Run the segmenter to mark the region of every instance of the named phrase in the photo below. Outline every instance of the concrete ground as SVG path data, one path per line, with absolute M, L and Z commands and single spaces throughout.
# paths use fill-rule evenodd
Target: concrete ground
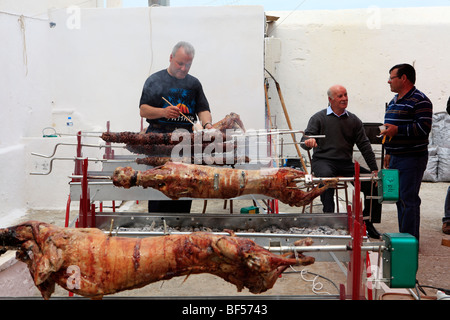
M 442 245 L 444 239 L 450 240 L 450 236 L 443 234 L 441 230 L 444 204 L 448 183 L 422 183 L 421 194 L 422 199 L 421 214 L 421 239 L 419 253 L 419 267 L 417 275 L 419 285 L 450 289 L 450 247 Z M 322 299 L 335 298 L 339 293 L 337 288 L 341 284 L 346 285 L 347 277 L 335 262 L 317 262 L 310 266 L 288 269 L 276 283 L 274 287 L 261 296 L 271 296 L 277 299 L 297 297 L 301 299 L 307 298 Z M 115 297 L 184 297 L 188 296 L 211 297 L 243 297 L 254 296 L 246 290 L 238 294 L 236 287 L 215 276 L 204 274 L 194 275 L 187 278 L 181 277 L 148 285 L 144 288 L 121 292 Z M 34 285 L 25 264 L 14 259 L 14 252 L 8 252 L 0 257 L 0 297 L 33 297 L 40 298 L 40 294 Z M 17 219 L 12 225 L 31 219 L 53 223 L 60 226 L 64 226 L 65 212 L 45 211 L 31 211 Z M 395 204 L 384 204 L 382 222 L 375 225 L 381 233 L 397 233 L 398 229 Z M 376 299 L 414 299 L 410 291 L 405 289 L 395 290 L 381 284 L 376 291 Z M 224 209 L 224 200 L 208 200 L 207 213 L 229 213 L 229 205 Z M 138 204 L 123 203 L 121 207 L 133 212 L 138 211 L 146 212 L 146 202 Z M 238 214 L 241 207 L 252 205 L 250 200 L 233 201 L 234 214 Z M 192 212 L 202 212 L 204 202 L 201 200 L 194 200 Z M 298 213 L 299 209 L 286 206 L 280 203 L 280 212 L 291 213 Z M 68 297 L 68 292 L 57 286 L 55 293 L 52 297 Z M 428 297 L 421 297 L 435 299 L 437 290 L 433 288 L 424 288 Z M 78 213 L 78 203 L 73 203 L 70 220 L 75 219 Z M 372 253 L 370 259 L 373 266 L 377 264 L 377 253 Z M 318 213 L 322 208 L 314 206 L 314 212 Z M 0 227 L 7 227 L 2 223 Z

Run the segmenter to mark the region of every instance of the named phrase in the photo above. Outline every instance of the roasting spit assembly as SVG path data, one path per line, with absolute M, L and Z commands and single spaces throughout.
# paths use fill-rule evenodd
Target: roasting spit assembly
M 138 163 L 135 159 L 143 159 L 146 155 L 114 155 L 114 148 L 124 148 L 123 145 L 110 143 L 95 145 L 82 143 L 83 133 L 77 132 L 76 155 L 72 158 L 57 158 L 57 144 L 52 155 L 32 154 L 36 156 L 50 158 L 50 168 L 48 172 L 32 172 L 36 175 L 50 174 L 54 160 L 68 160 L 74 162 L 74 170 L 70 177 L 70 191 L 66 216 L 66 227 L 95 227 L 112 236 L 140 238 L 167 235 L 188 234 L 194 230 L 206 230 L 217 235 L 226 234 L 231 229 L 237 237 L 243 237 L 251 240 L 270 251 L 279 253 L 294 252 L 304 252 L 318 261 L 335 261 L 347 276 L 347 284 L 340 287 L 341 292 L 337 299 L 366 299 L 373 294 L 364 285 L 367 275 L 364 269 L 369 263 L 368 252 L 378 252 L 383 261 L 379 260 L 377 264 L 383 263 L 383 281 L 394 287 L 413 287 L 412 280 L 415 276 L 418 255 L 408 255 L 407 262 L 396 259 L 403 251 L 414 252 L 415 242 L 401 234 L 386 234 L 381 241 L 370 241 L 365 234 L 359 190 L 361 180 L 371 180 L 378 185 L 381 197 L 377 201 L 384 202 L 396 202 L 398 183 L 396 172 L 381 170 L 378 177 L 359 176 L 359 163 L 355 164 L 355 178 L 336 178 L 354 182 L 355 188 L 352 204 L 345 213 L 326 214 L 322 213 L 290 213 L 277 212 L 277 200 L 263 194 L 246 194 L 233 199 L 248 199 L 261 208 L 261 214 L 220 214 L 216 213 L 176 214 L 116 212 L 114 205 L 112 212 L 103 212 L 100 205 L 94 205 L 106 201 L 124 201 L 167 200 L 171 198 L 154 188 L 133 187 L 127 189 L 114 186 L 112 177 L 117 167 L 129 167 L 136 171 L 144 172 L 153 167 Z M 259 170 L 276 166 L 279 158 L 270 152 L 270 159 L 262 163 L 239 163 L 231 165 L 234 170 Z M 292 232 L 292 229 L 310 228 L 325 227 L 342 231 L 338 234 L 305 234 Z M 328 178 L 315 178 L 306 172 L 304 176 L 295 178 L 295 182 L 311 189 Z M 104 148 L 104 158 L 83 158 L 82 148 Z M 73 221 L 68 221 L 71 201 L 79 201 L 79 216 Z M 413 266 L 401 282 L 397 282 L 399 263 Z M 313 240 L 313 245 L 298 247 L 293 243 L 308 237 Z M 88 169 L 90 162 L 102 163 L 102 171 L 92 171 Z M 269 136 L 284 134 L 271 132 Z M 107 128 L 109 132 L 109 122 Z

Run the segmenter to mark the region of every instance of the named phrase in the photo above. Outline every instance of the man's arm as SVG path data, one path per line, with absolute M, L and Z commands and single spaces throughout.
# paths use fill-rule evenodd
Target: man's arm
M 300 145 L 304 150 L 309 150 L 318 146 L 316 139 L 312 138 L 308 138 L 304 136 L 312 135 L 316 135 L 320 134 L 320 123 L 318 113 L 316 113 L 316 114 L 312 116 L 308 122 L 307 128 L 304 132 L 304 135 L 300 141 L 305 143 Z
M 149 119 L 168 118 L 166 119 L 176 118 L 180 116 L 179 109 L 175 106 L 168 106 L 165 108 L 159 108 L 151 106 L 147 104 L 142 104 L 140 107 L 140 116 L 144 118 Z
M 373 173 L 374 172 L 378 171 L 378 167 L 373 149 L 369 139 L 365 132 L 364 126 L 362 122 L 359 118 L 356 118 L 356 145 L 370 169 Z
M 432 108 L 432 103 L 428 100 L 424 100 L 419 102 L 415 106 L 415 110 L 413 122 L 406 125 L 405 126 L 401 125 L 398 128 L 398 135 L 414 137 L 419 137 L 428 136 L 431 130 L 432 124 L 432 115 L 433 117 Z
M 212 127 L 212 117 L 210 111 L 202 111 L 197 114 L 197 115 L 202 125 L 205 129 L 211 129 Z

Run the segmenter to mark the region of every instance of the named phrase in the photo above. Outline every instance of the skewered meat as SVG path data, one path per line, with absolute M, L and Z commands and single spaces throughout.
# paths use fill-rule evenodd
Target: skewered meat
M 140 133 L 124 131 L 125 132 L 106 132 L 102 133 L 101 137 L 105 142 L 122 143 L 129 145 L 176 145 L 182 143 L 189 145 L 199 145 L 215 143 L 219 144 L 229 140 L 229 136 L 225 133 L 215 130 L 210 130 L 191 133 L 187 131 L 183 131 L 179 131 L 170 133 Z
M 241 156 L 217 155 L 211 155 L 199 154 L 201 155 L 190 157 L 182 157 L 176 160 L 185 163 L 191 163 L 209 165 L 209 164 L 220 165 L 231 165 L 239 163 L 246 163 L 250 162 L 249 158 L 245 156 L 239 157 Z M 153 157 L 139 158 L 136 159 L 136 163 L 145 165 L 154 166 L 154 167 L 163 165 L 174 160 L 170 157 L 165 157 L 151 156 Z
M 217 137 L 222 139 L 221 141 L 227 141 L 227 135 L 216 130 L 210 130 L 192 133 L 185 130 L 184 132 L 180 130 L 175 133 L 140 133 L 124 131 L 125 132 L 106 132 L 102 133 L 101 137 L 105 142 L 122 143 L 129 145 L 147 145 L 151 144 L 160 145 L 175 145 L 187 140 L 189 144 L 194 144 L 197 140 L 201 143 L 210 141 L 213 142 Z
M 215 142 L 199 144 L 187 145 L 181 144 L 177 146 L 172 144 L 153 144 L 139 145 L 131 144 L 126 146 L 126 149 L 131 152 L 137 154 L 143 154 L 151 156 L 170 156 L 175 147 L 176 147 L 184 152 L 190 152 L 190 155 L 200 151 L 201 152 L 208 148 L 208 150 L 213 150 L 217 152 L 226 152 L 234 150 L 238 147 L 233 141 L 227 141 L 225 142 Z
M 245 131 L 244 126 L 238 114 L 234 113 L 231 113 L 223 119 L 212 125 L 214 130 L 209 130 L 192 133 L 178 131 L 175 136 L 174 133 L 139 133 L 124 131 L 126 132 L 104 132 L 101 137 L 105 142 L 124 143 L 128 145 L 139 145 L 154 144 L 158 145 L 169 144 L 177 144 L 183 139 L 189 139 L 193 143 L 197 141 L 201 143 L 207 141 L 214 141 L 214 139 L 221 138 L 223 142 L 229 139 L 226 133 L 226 129 L 237 129 Z M 181 139 L 178 135 L 184 137 Z
M 235 285 L 240 292 L 245 286 L 253 293 L 260 293 L 272 288 L 280 274 L 290 265 L 307 265 L 314 262 L 314 258 L 298 254 L 276 255 L 257 245 L 251 240 L 234 236 L 225 236 L 202 232 L 188 234 L 143 238 L 110 237 L 97 228 L 78 229 L 74 228 L 64 228 L 38 221 L 29 221 L 10 228 L 0 229 L 0 242 L 3 246 L 3 251 L 10 249 L 18 249 L 16 258 L 26 263 L 33 279 L 44 299 L 49 299 L 54 291 L 56 283 L 64 288 L 82 296 L 99 299 L 106 295 L 129 289 L 140 288 L 150 283 L 172 278 L 178 276 L 203 273 L 208 273 L 218 276 Z M 305 239 L 304 245 L 312 244 L 311 239 Z
M 333 179 L 326 181 L 323 187 L 316 187 L 307 192 L 300 190 L 294 180 L 305 176 L 304 172 L 290 168 L 273 168 L 257 170 L 242 170 L 227 168 L 221 168 L 174 162 L 169 162 L 161 166 L 143 172 L 135 170 L 129 167 L 117 167 L 113 175 L 113 182 L 115 186 L 129 188 L 134 186 L 151 187 L 160 191 L 173 200 L 183 197 L 196 198 L 212 198 L 227 199 L 249 194 L 262 194 L 279 200 L 291 206 L 301 206 L 309 204 L 313 199 L 321 194 L 329 187 L 336 184 L 337 180 Z

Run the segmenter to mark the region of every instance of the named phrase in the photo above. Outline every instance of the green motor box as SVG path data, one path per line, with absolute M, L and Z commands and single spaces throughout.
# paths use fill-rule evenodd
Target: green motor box
M 391 288 L 414 288 L 416 283 L 416 275 L 418 268 L 418 242 L 415 237 L 407 233 L 386 233 L 382 235 L 386 248 L 383 252 L 383 278 L 388 280 L 387 285 Z
M 397 169 L 383 169 L 378 172 L 378 194 L 379 198 L 378 199 L 379 203 L 394 203 L 398 201 L 399 197 L 399 173 Z
M 259 214 L 259 207 L 255 206 L 248 206 L 250 207 L 245 207 L 241 208 L 240 213 L 243 214 Z

